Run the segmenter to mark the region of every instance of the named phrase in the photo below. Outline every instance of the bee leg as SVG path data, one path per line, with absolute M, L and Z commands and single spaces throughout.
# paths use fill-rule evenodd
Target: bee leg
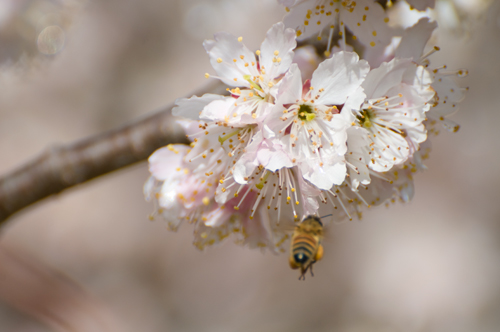
M 313 261 L 308 267 L 310 270 L 311 276 L 314 277 L 313 270 L 313 264 L 317 261 Z
M 305 280 L 305 274 L 307 270 L 307 267 L 306 269 L 302 269 L 301 267 L 301 275 L 300 275 L 298 280 Z

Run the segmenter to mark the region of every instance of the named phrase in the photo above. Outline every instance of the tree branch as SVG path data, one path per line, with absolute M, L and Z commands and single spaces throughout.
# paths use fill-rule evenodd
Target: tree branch
M 183 130 L 176 123 L 171 113 L 173 103 L 161 111 L 123 127 L 116 129 L 66 145 L 52 146 L 40 155 L 14 171 L 0 178 L 0 225 L 4 224 L 5 220 L 16 212 L 42 199 L 76 185 L 137 162 L 146 160 L 155 150 L 170 143 L 189 143 Z M 193 94 L 198 95 L 209 92 L 214 93 L 222 93 L 224 87 L 219 81 L 215 81 L 209 85 L 198 90 Z

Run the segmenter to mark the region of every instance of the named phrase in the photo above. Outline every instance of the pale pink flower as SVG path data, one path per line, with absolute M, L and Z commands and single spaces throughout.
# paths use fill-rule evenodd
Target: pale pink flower
M 384 63 L 378 68 L 371 70 L 362 85 L 367 98 L 357 109 L 355 104 L 346 106 L 354 111 L 359 125 L 368 131 L 370 143 L 368 154 L 364 156 L 368 161 L 369 167 L 375 171 L 382 172 L 388 171 L 395 165 L 404 163 L 411 155 L 411 147 L 415 146 L 418 151 L 418 144 L 426 140 L 427 136 L 423 122 L 426 118 L 425 114 L 430 108 L 429 102 L 434 93 L 429 87 L 423 88 L 404 83 L 404 76 L 406 72 L 415 66 L 410 59 L 394 59 L 388 63 Z
M 396 57 L 409 57 L 420 66 L 414 68 L 415 72 L 410 71 L 405 74 L 406 80 L 414 79 L 415 87 L 421 86 L 423 89 L 427 90 L 429 86 L 435 91 L 431 104 L 432 106 L 426 114 L 431 131 L 437 133 L 438 129 L 433 126 L 440 123 L 447 131 L 456 132 L 459 128 L 459 124 L 447 118 L 457 112 L 459 103 L 464 99 L 467 88 L 463 88 L 458 85 L 455 78 L 461 78 L 467 76 L 468 71 L 464 69 L 456 70 L 449 70 L 446 65 L 437 68 L 431 69 L 429 58 L 434 52 L 439 51 L 439 47 L 433 47 L 428 53 L 423 54 L 426 45 L 432 33 L 437 27 L 436 22 L 430 22 L 428 18 L 422 18 L 419 22 L 412 27 L 406 30 L 395 53 Z
M 344 1 L 334 0 L 278 0 L 278 2 L 284 5 L 289 13 L 285 16 L 284 21 L 285 25 L 295 29 L 299 38 L 315 36 L 321 36 L 322 31 L 326 29 L 330 31 L 329 45 L 327 50 L 331 50 L 331 39 L 336 28 L 345 36 L 345 31 L 347 27 L 358 40 L 368 47 L 374 47 L 377 45 L 388 45 L 393 34 L 387 24 L 388 20 L 381 5 L 373 0 Z
M 358 90 L 369 69 L 368 65 L 365 60 L 360 60 L 356 53 L 346 52 L 339 52 L 320 64 L 314 73 L 310 82 L 303 84 L 298 67 L 293 65 L 285 76 L 279 90 L 276 104 L 277 109 L 266 119 L 265 124 L 277 138 L 289 133 L 288 143 L 293 162 L 297 164 L 304 177 L 319 189 L 330 189 L 333 185 L 342 183 L 346 175 L 346 166 L 344 156 L 346 152 L 347 128 L 352 124 L 344 115 L 340 114 L 337 105 L 341 105 L 346 102 L 347 98 Z

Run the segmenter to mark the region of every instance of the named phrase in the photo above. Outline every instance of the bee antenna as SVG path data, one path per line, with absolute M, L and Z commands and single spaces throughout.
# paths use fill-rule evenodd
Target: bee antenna
M 326 217 L 333 216 L 333 214 L 329 214 L 321 217 L 319 218 L 322 219 Z

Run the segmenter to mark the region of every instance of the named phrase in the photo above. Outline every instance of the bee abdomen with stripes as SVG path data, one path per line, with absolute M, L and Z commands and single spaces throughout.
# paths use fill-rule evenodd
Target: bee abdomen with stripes
M 323 248 L 321 244 L 323 237 L 323 226 L 319 217 L 311 215 L 305 218 L 301 223 L 296 226 L 292 238 L 289 262 L 292 269 L 301 269 L 301 274 L 298 279 L 305 279 L 305 274 L 309 268 L 310 271 L 313 276 L 312 266 L 315 262 L 321 259 L 323 255 Z

